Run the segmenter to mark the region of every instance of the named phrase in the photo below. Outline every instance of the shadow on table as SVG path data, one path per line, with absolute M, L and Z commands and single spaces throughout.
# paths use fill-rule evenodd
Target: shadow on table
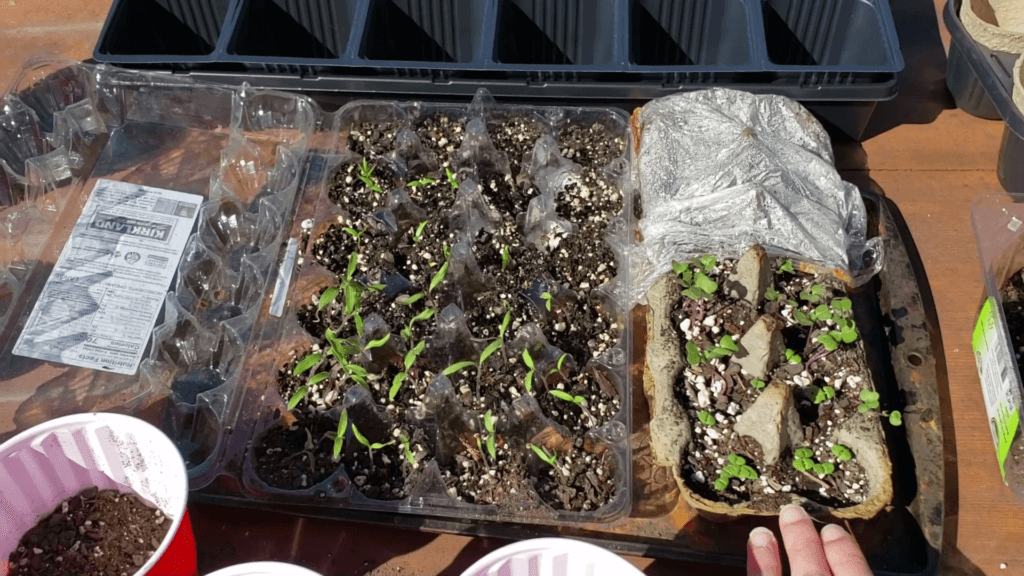
M 899 93 L 893 100 L 879 103 L 866 129 L 863 139 L 869 139 L 903 124 L 926 124 L 934 121 L 943 110 L 956 107 L 946 85 L 947 54 L 941 38 L 939 24 L 934 0 L 902 0 L 890 3 L 906 67 L 899 75 Z

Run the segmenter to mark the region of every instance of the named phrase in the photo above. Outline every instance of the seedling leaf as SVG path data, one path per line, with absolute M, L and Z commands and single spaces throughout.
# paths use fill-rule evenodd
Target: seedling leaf
M 715 481 L 714 486 L 716 490 L 720 492 L 726 490 L 729 485 L 729 479 L 721 477 Z
M 421 341 L 408 351 L 404 358 L 405 371 L 411 369 L 417 358 L 423 351 L 425 347 L 425 341 Z
M 853 459 L 853 455 L 851 450 L 847 447 L 843 445 L 838 444 L 834 444 L 831 449 L 832 453 L 836 456 L 837 459 L 843 462 L 849 461 Z
M 318 311 L 321 311 L 332 303 L 336 298 L 340 292 L 340 286 L 333 286 L 326 289 L 321 295 L 318 302 Z
M 415 455 L 411 448 L 411 443 L 409 438 L 402 434 L 399 438 L 404 448 L 404 455 L 409 464 L 415 465 Z
M 358 266 L 359 256 L 358 252 L 353 252 L 350 256 L 346 271 L 346 279 L 350 281 L 353 277 Z
M 410 325 L 417 322 L 429 320 L 435 313 L 435 309 L 431 308 L 425 310 L 413 317 L 410 321 Z
M 530 445 L 531 450 L 542 460 L 553 467 L 556 466 L 557 460 L 557 452 L 550 454 L 544 448 L 531 444 Z
M 545 306 L 547 311 L 552 311 L 552 304 L 553 296 L 550 292 L 545 292 L 541 294 L 541 298 L 545 301 Z
M 707 411 L 699 411 L 698 414 L 698 418 L 704 425 L 708 427 L 712 427 L 716 425 L 717 421 L 711 413 Z
M 794 317 L 800 325 L 808 326 L 812 326 L 814 323 L 810 316 L 800 309 L 796 309 L 794 312 Z
M 835 338 L 830 334 L 822 334 L 817 336 L 817 341 L 822 344 L 827 351 L 833 351 L 838 348 L 838 344 Z
M 798 458 L 810 458 L 814 455 L 813 451 L 809 448 L 804 447 L 800 447 L 794 451 L 794 455 Z
M 488 410 L 484 416 L 484 426 L 486 431 L 493 434 L 495 430 L 495 422 L 492 411 Z
M 897 411 L 893 411 L 889 417 L 889 421 L 892 426 L 901 426 L 903 422 L 902 416 L 901 412 Z
M 813 312 L 813 316 L 815 319 L 820 321 L 829 320 L 832 318 L 832 313 L 828 306 L 824 304 L 821 304 L 815 308 Z
M 334 437 L 333 452 L 333 456 L 336 461 L 339 458 L 342 450 L 345 433 L 348 425 L 348 417 L 347 410 L 343 410 L 341 416 L 337 430 Z
M 752 379 L 750 382 L 751 386 L 756 390 L 763 390 L 766 386 L 766 382 L 762 380 L 756 379 Z
M 692 342 L 687 342 L 686 347 L 686 353 L 687 361 L 691 366 L 695 366 L 700 364 L 702 359 L 700 352 L 696 345 Z
M 790 272 L 790 273 L 794 271 L 794 267 L 792 261 L 787 259 L 780 265 L 779 270 L 781 272 Z
M 858 412 L 863 414 L 871 410 L 873 408 L 867 404 L 860 404 L 858 407 Z
M 502 260 L 502 266 L 501 264 L 502 270 L 506 270 L 510 261 L 510 251 L 508 246 L 505 246 L 501 252 Z
M 448 271 L 450 265 L 450 261 L 446 261 L 441 267 L 434 275 L 431 280 L 428 291 L 432 292 L 444 279 Z
M 522 355 L 523 360 L 527 367 L 531 369 L 535 369 L 535 364 L 533 359 L 528 350 L 529 349 L 524 349 Z
M 318 353 L 311 353 L 298 362 L 293 371 L 293 375 L 297 376 L 309 370 L 322 361 L 322 355 Z
M 678 275 L 683 274 L 689 268 L 689 264 L 673 261 L 672 266 L 673 272 Z
M 303 385 L 299 387 L 293 394 L 289 400 L 288 405 L 288 410 L 293 410 L 301 401 L 307 394 L 309 390 L 308 386 Z
M 413 242 L 416 243 L 420 242 L 424 230 L 428 223 L 429 222 L 425 220 L 418 225 L 415 231 L 413 238 Z
M 741 456 L 734 454 L 729 454 L 728 457 L 728 461 L 732 464 L 739 465 L 741 466 L 746 464 L 746 459 Z
M 465 369 L 476 366 L 476 363 L 471 361 L 463 361 L 451 365 L 444 369 L 443 374 L 446 376 L 450 376 Z
M 695 276 L 694 283 L 695 287 L 708 294 L 714 294 L 718 289 L 718 284 L 703 273 L 699 271 Z
M 717 264 L 717 258 L 712 255 L 708 254 L 700 257 L 700 261 L 703 267 L 705 272 L 710 272 Z
M 563 391 L 559 390 L 550 390 L 549 394 L 561 400 L 569 402 L 575 402 L 575 397 Z
M 860 392 L 860 399 L 867 403 L 877 403 L 880 398 L 880 393 L 870 390 L 866 389 Z
M 719 343 L 719 347 L 732 352 L 739 352 L 739 347 L 735 342 L 732 336 L 727 335 L 722 337 Z
M 770 287 L 765 291 L 765 298 L 770 301 L 774 302 L 780 300 L 782 297 L 774 288 Z
M 354 422 L 350 425 L 354 436 L 359 443 L 369 448 L 371 445 L 367 438 L 361 434 Z
M 501 349 L 504 344 L 503 338 L 499 337 L 499 338 L 493 341 L 485 348 L 481 354 L 479 361 L 480 367 L 485 362 L 496 352 Z
M 503 338 L 508 328 L 511 324 L 512 318 L 512 311 L 509 307 L 506 311 L 505 315 L 499 328 L 499 338 Z
M 391 386 L 389 392 L 389 400 L 393 401 L 399 392 L 403 384 L 407 377 L 407 372 L 399 372 L 394 378 Z
M 391 336 L 390 332 L 381 338 L 368 342 L 365 348 L 367 350 L 369 350 L 383 346 L 389 342 Z
M 357 333 L 360 336 L 362 336 L 364 331 L 364 326 L 362 317 L 357 312 L 354 316 L 354 321 Z
M 841 312 L 847 312 L 852 310 L 852 302 L 850 298 L 844 298 L 839 298 L 831 300 L 831 307 L 835 310 Z
M 423 293 L 418 293 L 410 296 L 404 295 L 400 296 L 396 298 L 396 302 L 402 305 L 410 306 L 426 297 Z
M 459 184 L 455 178 L 454 174 L 450 168 L 446 167 L 446 174 L 448 181 L 453 188 L 457 190 L 459 188 Z
M 311 377 L 308 383 L 308 386 L 312 386 L 321 382 L 329 378 L 331 373 L 327 371 L 323 371 L 318 373 Z

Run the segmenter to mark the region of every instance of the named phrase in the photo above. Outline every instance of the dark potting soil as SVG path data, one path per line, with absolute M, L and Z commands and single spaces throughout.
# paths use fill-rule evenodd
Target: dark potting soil
M 615 477 L 612 458 L 608 452 L 598 455 L 585 452 L 577 452 L 575 457 L 568 456 L 556 462 L 555 466 L 542 464 L 533 480 L 533 484 L 542 500 L 557 510 L 594 510 L 610 502 L 614 497 L 616 490 Z
M 347 148 L 359 156 L 367 156 L 371 158 L 376 158 L 392 150 L 395 144 L 395 139 L 402 126 L 402 122 L 396 121 L 388 122 L 364 122 L 352 127 L 346 140 Z
M 84 575 L 117 576 L 136 573 L 159 548 L 174 522 L 161 511 L 147 504 L 134 494 L 124 494 L 114 490 L 103 490 L 93 487 L 84 490 L 66 500 L 21 537 L 18 546 L 9 556 L 9 576 L 80 576 Z
M 1024 322 L 1024 270 L 1020 270 L 1011 276 L 1001 290 L 1002 305 L 1011 339 L 1011 347 L 1014 352 L 1019 372 L 1024 373 Z M 1019 431 L 1012 443 L 1004 466 L 1006 483 L 1017 491 L 1024 489 L 1024 435 Z
M 551 346 L 537 350 L 532 391 L 548 418 L 564 428 L 576 445 L 586 432 L 613 419 L 622 408 L 614 385 L 603 384 L 591 361 L 609 352 L 619 340 L 624 324 L 599 288 L 614 279 L 618 268 L 615 255 L 605 242 L 610 225 L 626 204 L 617 184 L 603 176 L 603 167 L 623 153 L 626 142 L 598 124 L 569 126 L 561 135 L 562 151 L 584 165 L 555 199 L 558 216 L 570 222 L 575 233 L 553 232 L 534 240 L 523 229 L 530 202 L 541 192 L 526 179 L 516 183 L 523 159 L 546 129 L 532 117 L 507 118 L 490 126 L 495 147 L 510 157 L 511 175 L 482 160 L 475 175 L 446 171 L 465 135 L 464 120 L 442 112 L 413 122 L 421 147 L 437 155 L 437 170 L 424 172 L 425 163 L 408 162 L 409 172 L 399 177 L 383 159 L 394 147 L 393 126 L 364 126 L 349 139 L 349 148 L 369 155 L 365 169 L 360 158 L 341 166 L 329 190 L 330 199 L 345 211 L 335 223 L 312 239 L 311 257 L 346 284 L 351 254 L 358 252 L 358 264 L 351 281 L 360 291 L 359 319 L 369 327 L 378 315 L 390 332 L 389 340 L 376 350 L 347 359 L 369 371 L 365 382 L 354 383 L 345 373 L 350 370 L 331 355 L 306 374 L 292 375 L 296 362 L 311 352 L 330 350 L 325 333 L 364 347 L 370 338 L 357 330 L 355 315 L 345 313 L 345 289 L 332 302 L 321 302 L 322 288 L 302 301 L 297 319 L 316 342 L 312 350 L 296 350 L 278 374 L 279 391 L 285 401 L 304 385 L 307 395 L 296 406 L 297 423 L 261 439 L 255 447 L 261 479 L 285 490 L 314 486 L 343 464 L 357 489 L 372 499 L 404 499 L 408 484 L 427 461 L 408 462 L 400 442 L 375 450 L 372 467 L 365 446 L 353 451 L 351 435 L 339 462 L 325 469 L 333 442 L 325 436 L 338 422 L 322 414 L 338 405 L 352 385 L 364 385 L 395 431 L 432 438 L 422 419 L 424 407 L 437 401 L 426 393 L 444 369 L 461 360 L 474 363 L 449 375 L 459 409 L 478 416 L 487 410 L 507 415 L 516 399 L 528 394 L 520 330 L 530 324 L 537 325 Z M 522 438 L 501 443 L 497 459 L 482 453 L 474 438 L 439 461 L 450 494 L 465 501 L 525 507 L 536 500 L 526 463 L 532 455 Z M 573 468 L 563 488 L 575 490 L 573 497 L 552 496 L 552 503 L 573 510 L 594 510 L 607 503 L 615 490 L 613 474 L 607 491 L 586 484 L 587 470 Z M 372 183 L 386 192 L 401 185 L 409 196 L 388 221 L 379 218 L 391 195 L 378 194 L 360 178 L 373 166 Z M 451 303 L 459 307 L 465 324 L 441 334 L 438 318 Z M 475 204 L 455 201 L 469 177 L 481 187 Z M 471 237 L 455 235 L 468 222 L 466 208 L 484 226 Z M 464 262 L 450 254 L 460 239 L 468 242 L 473 256 Z M 579 398 L 581 406 L 546 394 L 557 385 Z M 315 371 L 329 372 L 330 377 L 310 386 L 307 381 Z M 570 358 L 562 370 L 551 371 L 563 353 Z M 494 348 L 489 358 L 478 361 L 487 346 Z M 496 349 L 506 315 L 510 322 Z M 424 458 L 433 459 L 433 447 L 421 451 Z M 353 423 L 362 428 L 361 418 L 350 414 Z M 419 343 L 423 351 L 409 356 Z
M 778 272 L 781 260 L 774 263 L 773 288 L 782 296 L 775 301 L 765 301 L 757 312 L 746 302 L 727 297 L 722 290 L 701 302 L 684 296 L 672 312 L 672 319 L 683 345 L 691 341 L 701 350 L 710 350 L 727 334 L 737 341 L 762 314 L 770 314 L 783 323 L 784 345 L 799 357 L 779 364 L 765 382 L 780 381 L 793 387 L 796 406 L 804 427 L 805 447 L 812 449 L 814 463 L 831 463 L 836 469 L 829 475 L 795 470 L 792 450 L 786 451 L 776 465 L 764 466 L 759 444 L 733 430 L 738 416 L 752 405 L 760 393 L 751 383 L 753 379 L 725 357 L 685 368 L 676 382 L 676 396 L 686 410 L 693 427 L 693 440 L 684 449 L 683 477 L 694 491 L 710 500 L 732 503 L 749 502 L 754 510 L 776 510 L 783 499 L 779 494 L 794 493 L 825 505 L 840 507 L 861 503 L 870 493 L 866 475 L 855 459 L 843 463 L 832 452 L 834 432 L 848 419 L 857 415 L 861 390 L 871 390 L 866 363 L 858 341 L 841 344 L 831 353 L 816 338 L 837 326 L 832 320 L 814 321 L 810 327 L 797 320 L 811 315 L 816 307 L 847 296 L 843 285 L 832 277 L 794 272 Z M 731 454 L 740 456 L 760 475 L 757 480 L 731 479 L 726 490 L 717 490 L 714 485 Z M 736 263 L 733 259 L 718 263 L 707 275 L 722 286 Z M 815 404 L 816 391 L 831 386 L 835 397 Z M 699 412 L 716 419 L 712 427 L 700 421 Z M 820 286 L 821 294 L 811 295 L 814 286 Z

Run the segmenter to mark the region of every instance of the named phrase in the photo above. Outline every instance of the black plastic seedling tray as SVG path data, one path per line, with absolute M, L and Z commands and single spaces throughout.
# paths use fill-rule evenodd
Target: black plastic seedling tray
M 887 0 L 119 0 L 115 1 L 93 55 L 97 61 L 132 67 L 193 73 L 218 82 L 241 83 L 267 88 L 425 96 L 470 96 L 483 86 L 497 97 L 608 100 L 645 100 L 684 90 L 727 86 L 754 92 L 776 93 L 809 103 L 812 110 L 844 133 L 859 139 L 878 101 L 894 98 L 903 61 Z
M 1024 114 L 1012 100 L 1013 84 L 1012 72 L 1019 55 L 989 50 L 973 39 L 964 27 L 958 13 L 963 0 L 948 0 L 944 14 L 945 23 L 952 36 L 948 60 L 947 84 L 959 108 L 975 116 L 988 119 L 1001 119 L 1006 123 L 999 156 L 997 172 L 1003 187 L 1010 193 L 1024 194 Z

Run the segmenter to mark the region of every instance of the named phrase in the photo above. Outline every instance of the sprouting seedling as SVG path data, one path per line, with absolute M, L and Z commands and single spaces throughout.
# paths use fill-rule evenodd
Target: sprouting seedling
M 552 308 L 553 295 L 549 292 L 542 292 L 541 297 L 545 302 L 545 306 L 546 310 L 550 312 Z
M 787 348 L 785 352 L 785 357 L 787 362 L 791 364 L 798 364 L 802 362 L 802 357 L 792 350 Z
M 812 468 L 813 472 L 820 475 L 829 475 L 835 472 L 835 465 L 830 462 L 825 462 L 823 463 L 813 463 Z
M 487 451 L 492 460 L 496 460 L 496 444 L 495 419 L 492 414 L 492 411 L 488 410 L 484 417 L 484 424 L 485 430 L 489 433 L 485 444 L 486 444 Z
M 704 356 L 706 360 L 725 357 L 734 354 L 739 351 L 738 343 L 737 345 L 732 336 L 724 335 L 720 340 L 717 346 L 706 352 Z
M 293 410 L 309 392 L 309 386 L 303 385 L 298 388 L 293 394 L 290 398 L 287 405 L 288 410 Z
M 481 354 L 478 361 L 478 366 L 482 367 L 482 366 L 492 355 L 503 347 L 504 343 L 503 338 L 499 337 L 490 343 L 485 348 Z
M 853 455 L 851 450 L 847 447 L 843 445 L 835 444 L 831 447 L 831 451 L 838 460 L 842 462 L 847 462 L 853 459 Z
M 429 320 L 435 313 L 435 309 L 429 308 L 413 317 L 405 327 L 401 331 L 400 335 L 406 340 L 411 340 L 413 336 L 413 327 L 418 322 Z
M 564 362 L 568 356 L 568 354 L 562 354 L 559 358 L 557 362 L 556 367 L 549 370 L 548 375 L 557 373 L 561 373 L 563 366 Z
M 558 455 L 556 451 L 549 454 L 545 448 L 530 444 L 530 447 L 535 454 L 543 461 L 552 467 L 557 468 L 557 459 Z
M 352 423 L 351 428 L 354 436 L 358 442 L 367 448 L 370 458 L 371 467 L 373 464 L 373 450 L 378 450 L 396 443 L 392 440 L 386 443 L 372 443 L 363 435 L 359 431 L 355 423 Z
M 348 416 L 347 409 L 342 411 L 337 430 L 334 435 L 333 452 L 333 456 L 334 460 L 338 460 L 342 450 L 344 439 L 348 424 Z
M 717 291 L 720 285 L 702 272 L 697 271 L 693 277 L 693 284 L 682 291 L 682 294 L 694 300 L 707 299 Z
M 717 264 L 717 259 L 714 255 L 707 254 L 700 257 L 699 260 L 705 272 L 711 272 Z
M 757 471 L 746 463 L 746 459 L 736 454 L 727 455 L 729 464 L 725 466 L 714 484 L 715 489 L 720 492 L 727 489 L 731 479 L 754 480 L 760 477 Z
M 370 350 L 381 347 L 387 344 L 390 340 L 391 334 L 389 333 L 384 336 L 378 339 L 372 340 L 368 342 L 364 349 L 366 350 Z
M 450 168 L 446 166 L 446 176 L 448 181 L 452 188 L 457 190 L 459 188 L 459 184 L 456 179 L 454 174 Z
M 421 186 L 433 185 L 436 181 L 435 179 L 427 178 L 423 178 L 418 180 L 412 181 L 407 184 L 407 187 L 413 188 Z
M 375 183 L 373 176 L 374 167 L 369 166 L 367 159 L 364 157 L 359 167 L 359 173 L 358 177 L 364 184 L 369 189 L 378 193 L 384 193 L 380 186 Z
M 794 459 L 792 465 L 797 471 L 804 472 L 811 470 L 814 465 L 813 458 L 814 454 L 812 449 L 804 447 L 795 449 L 794 454 Z
M 583 396 L 575 396 L 565 392 L 561 390 L 550 390 L 548 393 L 558 399 L 569 402 L 573 403 L 579 406 L 582 406 L 587 402 Z
M 825 321 L 833 319 L 833 314 L 828 305 L 824 304 L 820 304 L 812 310 L 811 317 L 816 321 Z
M 688 364 L 695 366 L 701 364 L 704 358 L 699 349 L 692 341 L 688 341 L 686 345 L 686 356 Z
M 510 250 L 508 246 L 505 246 L 502 250 L 501 254 L 502 262 L 501 266 L 502 270 L 506 270 L 510 262 Z
M 506 304 L 506 312 L 504 316 L 501 324 L 499 327 L 499 338 L 503 338 L 511 325 L 512 319 L 512 310 Z
M 341 286 L 333 286 L 326 289 L 321 295 L 318 301 L 318 311 L 321 311 L 331 304 L 338 296 L 341 290 Z
M 751 386 L 756 390 L 760 391 L 764 389 L 767 385 L 764 380 L 756 379 L 752 379 L 750 382 Z
M 804 326 L 813 326 L 814 322 L 813 318 L 808 314 L 802 310 L 798 309 L 794 309 L 794 317 L 798 323 Z
M 901 426 L 903 422 L 902 415 L 901 411 L 892 411 L 889 415 L 889 421 L 892 426 Z
M 366 231 L 359 231 L 351 227 L 346 227 L 342 229 L 354 238 L 358 242 L 363 235 L 364 235 Z
M 422 239 L 424 231 L 429 222 L 425 220 L 418 225 L 414 233 L 413 238 L 413 243 L 419 243 Z
M 834 388 L 830 386 L 824 386 L 815 390 L 813 400 L 814 404 L 818 405 L 829 400 L 835 398 L 836 393 Z
M 445 376 L 450 376 L 454 374 L 463 370 L 477 366 L 476 362 L 472 361 L 462 361 L 453 364 L 449 366 L 442 371 Z
M 765 298 L 770 301 L 775 302 L 783 299 L 783 296 L 772 287 L 768 287 L 765 293 Z
M 702 410 L 703 411 L 698 412 L 698 418 L 702 424 L 703 424 L 707 427 L 714 427 L 717 423 L 716 419 L 710 412 Z
M 293 371 L 293 375 L 298 376 L 308 371 L 320 363 L 323 357 L 320 353 L 311 353 L 302 358 L 296 365 Z
M 416 460 L 415 455 L 411 447 L 411 442 L 409 437 L 403 434 L 398 437 L 403 447 L 404 456 L 410 465 L 416 465 Z
M 529 369 L 524 378 L 524 386 L 529 393 L 532 393 L 533 389 L 533 381 L 535 370 L 535 363 L 529 352 L 529 350 L 524 348 L 522 355 L 525 364 Z
M 821 285 L 815 285 L 811 287 L 810 291 L 801 291 L 799 295 L 801 299 L 813 303 L 819 303 L 826 289 Z
M 779 271 L 781 273 L 786 272 L 790 273 L 794 272 L 794 266 L 791 260 L 787 259 L 780 264 Z
M 862 402 L 858 407 L 858 411 L 861 413 L 865 413 L 872 410 L 876 410 L 879 408 L 880 394 L 875 391 L 865 389 L 860 392 L 860 398 Z
M 428 292 L 432 292 L 444 279 L 450 267 L 450 249 L 445 245 L 445 250 L 446 260 L 438 271 L 435 273 L 430 282 Z
M 837 298 L 832 300 L 830 304 L 832 309 L 838 312 L 848 312 L 852 310 L 852 299 L 844 297 L 842 298 Z
M 403 384 L 408 379 L 408 372 L 415 363 L 418 357 L 423 351 L 425 347 L 425 341 L 420 341 L 410 350 L 406 354 L 404 358 L 404 371 L 397 373 L 393 379 L 392 384 L 389 390 L 389 400 L 394 401 L 400 391 Z

